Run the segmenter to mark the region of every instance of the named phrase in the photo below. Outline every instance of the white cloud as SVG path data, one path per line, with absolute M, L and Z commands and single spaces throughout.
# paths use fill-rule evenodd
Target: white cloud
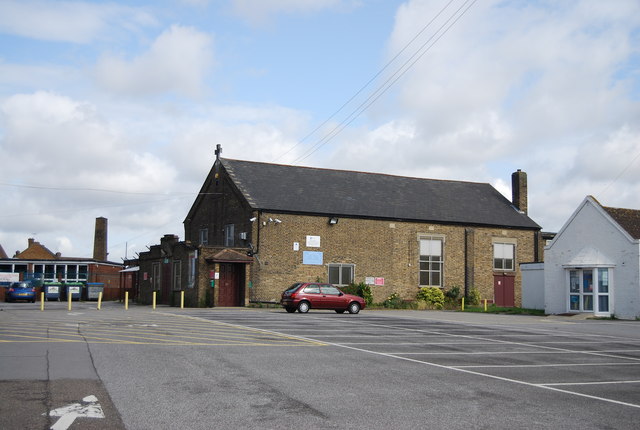
M 103 4 L 94 4 L 76 1 L 59 1 L 5 0 L 0 3 L 0 32 L 36 39 L 78 43 L 88 43 L 98 37 L 109 37 L 114 28 L 128 28 L 155 24 L 154 18 L 143 10 L 109 3 Z
M 204 81 L 213 64 L 213 44 L 212 37 L 193 28 L 174 25 L 159 36 L 152 44 L 148 51 L 130 60 L 111 54 L 104 55 L 97 64 L 95 74 L 98 83 L 106 89 L 117 93 L 131 95 L 152 95 L 170 92 L 193 97 L 199 96 L 206 90 Z
M 544 2 L 477 2 L 394 86 L 397 105 L 396 118 L 383 139 L 373 138 L 380 132 L 375 130 L 358 140 L 348 158 L 359 157 L 362 164 L 424 177 L 486 181 L 504 188 L 501 181 L 509 181 L 511 171 L 521 168 L 529 173 L 530 212 L 535 221 L 550 229 L 557 229 L 571 213 L 564 205 L 575 206 L 587 195 L 600 192 L 623 168 L 638 146 L 637 120 L 640 116 L 639 75 L 623 68 L 638 71 L 640 6 L 636 1 L 602 2 L 587 0 L 559 4 Z M 444 4 L 420 0 L 410 0 L 399 8 L 389 43 L 389 58 L 401 49 Z M 637 176 L 629 169 L 619 181 L 614 200 L 625 207 L 638 207 L 637 200 L 621 190 L 629 188 L 637 193 Z M 443 16 L 413 44 L 387 73 L 406 60 L 447 19 Z M 342 136 L 331 145 L 342 150 L 353 143 Z M 405 139 L 406 132 L 397 124 L 410 124 L 414 136 Z
M 97 106 L 48 92 L 38 92 L 31 94 L 19 94 L 4 100 L 0 106 L 0 158 L 4 161 L 1 177 L 3 196 L 0 206 L 3 232 L 0 237 L 10 249 L 20 245 L 24 237 L 16 244 L 6 241 L 10 231 L 27 231 L 47 239 L 48 246 L 56 245 L 66 250 L 79 249 L 91 250 L 91 220 L 106 213 L 113 216 L 146 209 L 154 217 L 163 212 L 157 207 L 164 205 L 174 206 L 176 196 L 172 195 L 177 174 L 170 162 L 161 159 L 145 150 L 144 142 L 136 142 L 127 137 L 127 133 L 115 124 L 100 117 Z M 73 232 L 87 242 L 82 245 L 57 240 L 54 232 Z M 158 225 L 161 217 L 145 225 L 146 219 L 138 216 L 125 228 L 133 230 Z M 178 220 L 184 215 L 175 215 Z
M 240 17 L 249 23 L 255 25 L 261 25 L 266 23 L 272 19 L 275 15 L 288 14 L 313 13 L 328 9 L 333 10 L 349 10 L 359 5 L 360 1 L 350 0 L 231 0 L 233 13 Z
M 133 248 L 139 252 L 165 234 L 184 234 L 182 223 L 215 159 L 215 144 L 223 145 L 223 157 L 266 161 L 272 160 L 296 144 L 295 137 L 308 127 L 308 117 L 295 111 L 277 106 L 193 106 L 158 104 L 142 106 L 134 102 L 98 105 L 49 92 L 13 95 L 0 103 L 0 157 L 3 161 L 0 182 L 3 197 L 0 201 L 0 242 L 10 255 L 26 247 L 26 237 L 34 237 L 54 251 L 69 256 L 91 256 L 94 218 L 102 215 L 109 219 L 109 256 L 117 261 L 124 256 L 127 241 L 129 257 Z
M 529 214 L 546 230 L 557 230 L 587 193 L 595 195 L 603 205 L 638 208 L 639 185 L 640 85 L 638 70 L 640 11 L 636 1 L 508 2 L 489 0 L 476 3 L 463 18 L 389 92 L 334 139 L 298 164 L 432 178 L 489 182 L 509 198 L 511 172 L 520 167 L 529 174 Z M 147 49 L 132 56 L 121 43 L 103 55 L 92 70 L 96 83 L 111 94 L 95 94 L 81 78 L 92 58 L 61 65 L 45 65 L 0 63 L 4 99 L 0 99 L 0 190 L 0 242 L 9 254 L 26 247 L 26 239 L 32 235 L 52 250 L 84 256 L 92 250 L 94 217 L 105 216 L 109 219 L 109 253 L 117 262 L 127 249 L 140 251 L 166 233 L 183 235 L 182 221 L 212 164 L 216 143 L 223 145 L 223 157 L 285 163 L 300 159 L 317 139 L 295 146 L 319 118 L 278 105 L 210 104 L 206 99 L 214 61 L 212 32 L 176 24 L 157 36 L 143 36 L 138 42 L 150 41 Z M 91 4 L 97 18 L 75 26 L 81 15 L 69 12 L 68 29 L 37 27 L 36 15 L 26 28 L 12 28 L 2 13 L 23 3 L 0 1 L 0 30 L 30 37 L 78 42 L 97 39 L 122 26 L 133 27 L 143 19 L 116 18 L 125 8 L 108 15 L 111 3 Z M 355 1 L 236 1 L 230 3 L 235 13 L 251 23 L 264 23 L 279 15 L 334 11 L 358 5 Z M 389 43 L 390 54 L 401 48 L 445 2 L 410 0 L 399 9 Z M 44 16 L 53 17 L 50 4 L 58 4 L 62 10 L 80 3 L 26 2 L 29 7 L 41 6 Z M 202 13 L 208 0 L 182 0 Z M 109 97 L 113 95 L 156 96 L 150 104 L 137 97 Z M 71 191 L 67 188 L 109 189 L 121 192 Z M 321 131 L 328 132 L 341 120 L 337 117 Z M 237 35 L 220 30 L 225 42 Z M 193 97 L 187 103 L 173 95 Z M 258 70 L 269 65 L 250 64 Z

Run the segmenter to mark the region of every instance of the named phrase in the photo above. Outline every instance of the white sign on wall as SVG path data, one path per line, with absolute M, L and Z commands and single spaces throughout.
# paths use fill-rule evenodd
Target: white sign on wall
M 306 238 L 306 246 L 310 248 L 316 248 L 320 247 L 320 236 L 315 236 L 307 235 Z

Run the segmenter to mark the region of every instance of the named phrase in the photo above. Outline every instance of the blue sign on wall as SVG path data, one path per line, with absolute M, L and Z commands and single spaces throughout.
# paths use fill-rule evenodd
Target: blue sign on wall
M 303 251 L 303 264 L 308 265 L 322 265 L 323 263 L 323 252 L 311 251 Z

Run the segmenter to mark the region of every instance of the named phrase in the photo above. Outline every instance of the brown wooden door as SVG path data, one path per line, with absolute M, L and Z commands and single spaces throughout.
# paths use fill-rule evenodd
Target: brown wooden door
M 220 263 L 220 269 L 218 297 L 218 306 L 239 306 L 239 300 L 240 296 L 239 291 L 240 288 L 238 270 L 239 265 L 227 263 Z
M 507 307 L 515 307 L 515 295 L 514 293 L 515 277 L 504 274 L 494 274 L 494 298 L 496 306 Z

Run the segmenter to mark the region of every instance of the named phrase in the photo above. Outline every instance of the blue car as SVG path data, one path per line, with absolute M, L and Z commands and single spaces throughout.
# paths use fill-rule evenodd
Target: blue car
M 30 283 L 26 282 L 15 282 L 10 285 L 10 287 L 6 289 L 5 299 L 7 302 L 11 302 L 19 300 L 23 300 L 28 301 L 35 303 L 36 299 L 36 294 L 35 289 Z

